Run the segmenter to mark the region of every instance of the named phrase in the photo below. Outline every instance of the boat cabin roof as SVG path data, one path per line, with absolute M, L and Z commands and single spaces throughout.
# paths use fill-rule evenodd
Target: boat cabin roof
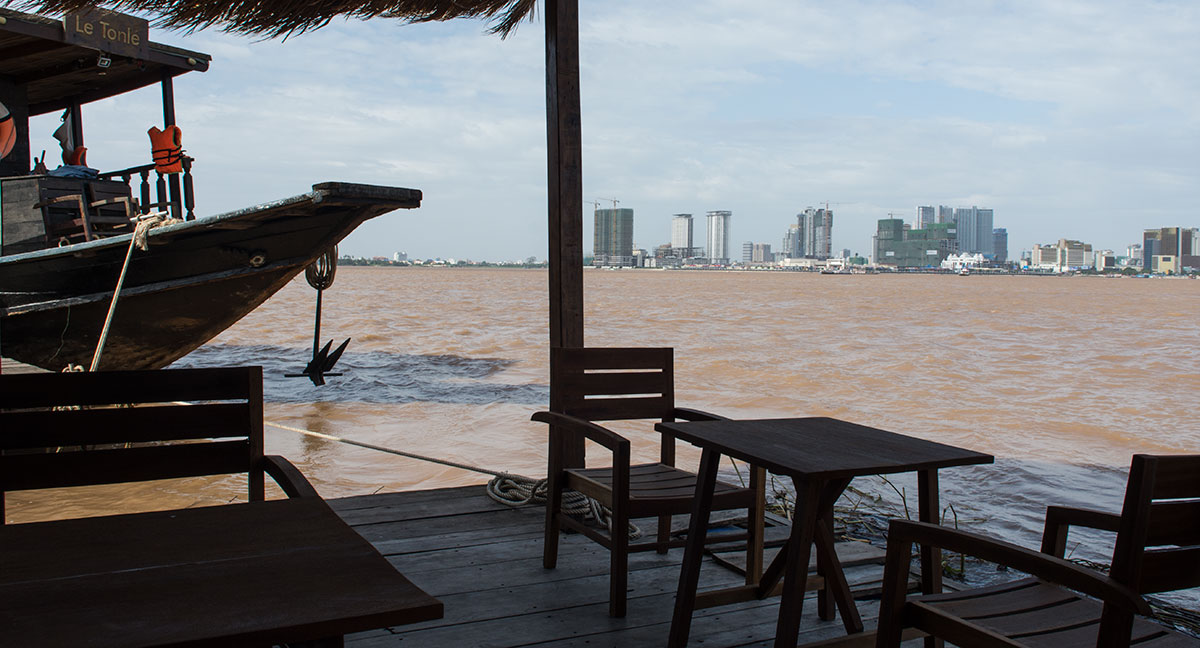
M 70 42 L 64 21 L 0 8 L 0 78 L 26 89 L 29 115 L 33 116 L 67 109 L 73 102 L 84 104 L 162 82 L 165 76 L 176 76 L 187 72 L 207 70 L 211 55 L 147 41 L 138 56 L 111 54 L 78 42 Z M 100 66 L 102 53 L 109 61 L 107 67 Z

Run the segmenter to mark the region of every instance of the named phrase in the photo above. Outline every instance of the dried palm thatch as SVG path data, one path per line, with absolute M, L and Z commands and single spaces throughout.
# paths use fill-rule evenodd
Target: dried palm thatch
M 407 23 L 442 21 L 458 18 L 478 18 L 492 21 L 491 31 L 506 37 L 523 19 L 532 16 L 537 0 L 175 0 L 23 0 L 8 3 L 23 10 L 54 14 L 70 13 L 98 7 L 123 12 L 134 12 L 154 16 L 153 22 L 156 27 L 191 31 L 213 27 L 232 33 L 265 36 L 269 38 L 283 37 L 321 28 L 338 16 L 361 19 L 380 17 L 397 19 Z

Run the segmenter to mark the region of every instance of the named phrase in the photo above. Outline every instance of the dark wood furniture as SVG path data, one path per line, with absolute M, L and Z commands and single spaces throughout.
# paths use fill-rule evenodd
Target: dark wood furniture
M 0 646 L 58 646 L 267 645 L 320 640 L 327 646 L 340 646 L 342 634 L 442 617 L 442 604 L 408 581 L 317 497 L 296 498 L 149 513 L 10 525 L 0 528 Z
M 88 241 L 101 237 L 132 232 L 133 220 L 138 211 L 128 184 L 116 181 L 47 176 L 39 176 L 28 179 L 36 184 L 39 200 L 32 206 L 41 211 L 44 238 L 47 243 L 56 244 L 64 240 L 69 243 Z
M 1137 617 L 1152 613 L 1141 595 L 1200 586 L 1200 455 L 1133 456 L 1123 509 L 1120 515 L 1073 508 L 1048 507 L 1041 553 L 975 534 L 914 522 L 894 520 L 889 529 L 884 584 L 876 646 L 883 648 L 899 646 L 901 629 L 911 627 L 963 646 L 1081 648 L 1200 646 L 1200 641 Z M 947 594 L 906 597 L 904 582 L 913 542 L 956 551 L 1028 573 L 1033 577 L 995 586 Z M 1111 570 L 1107 576 L 1063 559 L 1070 526 L 1099 529 L 1116 533 Z
M 661 553 L 684 542 L 670 538 L 671 516 L 689 513 L 697 476 L 675 466 L 674 439 L 663 436 L 659 463 L 630 465 L 630 441 L 593 422 L 636 419 L 677 420 L 713 420 L 721 417 L 699 411 L 674 407 L 673 348 L 551 348 L 551 381 L 561 389 L 560 411 L 534 413 L 533 420 L 550 424 L 544 567 L 556 567 L 560 527 L 565 526 L 585 535 L 611 550 L 609 615 L 622 618 L 626 612 L 628 553 L 654 549 Z M 710 507 L 715 510 L 748 510 L 747 533 L 721 537 L 723 541 L 747 538 L 747 583 L 755 583 L 761 570 L 762 542 L 763 471 L 752 469 L 749 488 L 717 482 Z M 610 533 L 605 534 L 561 512 L 564 489 L 580 492 L 612 510 Z M 573 440 L 580 446 L 585 438 L 603 446 L 612 453 L 612 467 L 592 468 L 569 464 L 565 447 Z M 651 542 L 630 544 L 626 530 L 632 518 L 658 517 L 657 535 Z
M 263 455 L 262 376 L 260 367 L 0 375 L 0 514 L 3 510 L 2 492 L 224 474 L 247 473 L 249 500 L 263 501 L 266 472 L 290 495 L 317 496 L 305 478 L 283 457 Z
M 833 619 L 835 604 L 848 633 L 862 632 L 863 626 L 834 550 L 832 515 L 834 503 L 855 476 L 917 471 L 920 520 L 935 523 L 939 512 L 937 469 L 948 467 L 992 462 L 993 456 L 829 418 L 816 418 L 737 420 L 658 423 L 656 429 L 703 448 L 691 523 L 668 645 L 674 648 L 686 647 L 692 614 L 695 609 L 781 594 L 775 646 L 793 648 L 796 644 L 804 593 L 809 589 L 808 566 L 812 548 L 815 542 L 821 590 L 817 608 L 822 619 Z M 793 480 L 798 498 L 790 537 L 756 585 L 697 594 L 704 539 L 721 455 L 729 455 Z M 940 592 L 940 559 L 935 549 L 922 547 L 922 591 Z
M 442 604 L 413 585 L 333 512 L 289 461 L 263 453 L 261 367 L 123 372 L 0 375 L 0 490 L 9 491 L 231 473 L 248 474 L 248 503 L 0 526 L 0 645 L 141 646 L 174 645 L 265 645 L 306 641 L 340 647 L 342 634 L 442 617 Z M 265 474 L 270 474 L 290 498 L 265 501 Z

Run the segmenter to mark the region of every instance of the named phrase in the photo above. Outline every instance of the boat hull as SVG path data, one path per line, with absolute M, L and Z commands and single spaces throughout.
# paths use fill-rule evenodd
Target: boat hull
M 419 207 L 421 195 L 417 190 L 336 183 L 316 184 L 312 193 L 235 212 L 150 230 L 148 252 L 134 249 L 98 368 L 104 370 L 161 368 L 204 344 L 254 309 L 364 221 L 395 209 Z M 90 366 L 130 243 L 129 235 L 77 245 L 0 258 L 0 354 L 53 371 L 71 364 Z

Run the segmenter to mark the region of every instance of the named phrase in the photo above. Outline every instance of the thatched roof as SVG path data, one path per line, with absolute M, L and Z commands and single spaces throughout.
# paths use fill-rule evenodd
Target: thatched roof
M 317 29 L 339 16 L 361 19 L 380 17 L 397 19 L 409 23 L 443 21 L 458 18 L 479 18 L 492 21 L 491 31 L 505 36 L 534 11 L 537 0 L 175 0 L 19 0 L 9 5 L 41 13 L 61 14 L 99 7 L 116 11 L 154 16 L 153 23 L 156 27 L 189 31 L 213 27 L 233 33 L 279 37 Z

